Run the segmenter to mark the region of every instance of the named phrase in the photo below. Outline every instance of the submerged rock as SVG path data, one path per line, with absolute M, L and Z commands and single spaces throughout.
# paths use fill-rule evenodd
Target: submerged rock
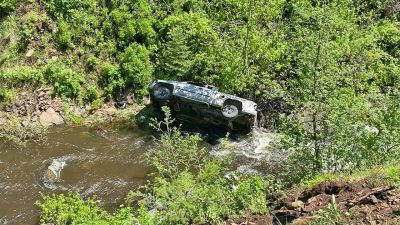
M 93 129 L 93 133 L 98 136 L 104 138 L 106 138 L 107 140 L 109 132 L 108 131 L 104 129 L 99 127 L 96 127 Z

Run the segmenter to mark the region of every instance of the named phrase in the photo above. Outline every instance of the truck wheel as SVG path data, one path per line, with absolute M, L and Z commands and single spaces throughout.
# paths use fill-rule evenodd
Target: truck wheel
M 238 116 L 239 112 L 239 110 L 237 106 L 233 105 L 224 105 L 222 109 L 222 113 L 224 117 L 229 118 L 234 118 Z
M 162 87 L 157 87 L 154 91 L 154 95 L 155 99 L 160 100 L 168 100 L 170 98 L 171 94 L 170 90 L 166 87 L 160 86 Z

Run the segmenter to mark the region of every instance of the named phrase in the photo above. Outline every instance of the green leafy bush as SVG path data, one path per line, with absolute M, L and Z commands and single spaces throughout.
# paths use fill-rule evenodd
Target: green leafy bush
M 7 85 L 10 88 L 23 86 L 21 85 L 28 85 L 30 86 L 44 83 L 45 81 L 42 70 L 34 67 L 24 66 L 18 66 L 16 67 L 8 68 L 2 71 L 0 71 L 0 83 Z
M 62 194 L 57 196 L 53 194 L 48 196 L 42 194 L 43 201 L 37 201 L 36 204 L 42 211 L 40 218 L 40 222 L 43 224 L 48 223 L 53 223 L 62 225 L 65 224 L 93 224 L 116 225 L 136 224 L 138 220 L 133 217 L 131 208 L 127 207 L 119 209 L 118 212 L 112 215 L 108 213 L 99 207 L 99 201 L 94 199 L 88 199 L 85 201 L 76 193 L 70 193 L 66 195 Z
M 68 67 L 64 64 L 59 62 L 53 62 L 48 65 L 45 69 L 44 73 L 46 78 L 48 82 L 52 84 L 54 88 L 54 93 L 62 97 L 73 98 L 78 98 L 81 94 L 82 86 L 81 86 L 84 81 L 83 76 L 77 73 Z
M 26 86 L 31 88 L 40 85 L 44 83 L 45 81 L 42 70 L 34 67 L 24 66 L 16 66 L 18 67 L 7 68 L 3 70 L 0 70 L 0 101 L 5 102 L 9 102 L 14 98 L 15 94 L 15 88 L 23 88 Z
M 15 95 L 15 92 L 11 90 L 6 87 L 2 86 L 0 86 L 0 102 L 5 102 L 7 103 L 14 99 Z
M 228 160 L 210 157 L 203 149 L 199 149 L 198 145 L 201 139 L 193 135 L 183 135 L 177 128 L 171 127 L 170 110 L 166 107 L 162 107 L 165 114 L 164 121 L 153 121 L 153 127 L 162 132 L 157 150 L 147 156 L 150 162 L 156 169 L 154 182 L 150 185 L 142 188 L 142 191 L 132 192 L 128 195 L 128 200 L 132 201 L 141 199 L 140 203 L 153 213 L 146 214 L 152 224 L 162 225 L 169 224 L 217 224 L 221 222 L 227 217 L 243 216 L 247 213 L 263 213 L 267 212 L 266 189 L 266 184 L 260 176 L 243 176 L 239 174 L 224 176 Z
M 100 108 L 104 102 L 104 98 L 100 98 L 95 100 L 91 103 L 91 110 L 96 110 L 100 109 Z
M 143 95 L 147 93 L 147 88 L 153 79 L 152 74 L 154 69 L 150 61 L 150 51 L 144 46 L 136 43 L 127 47 L 124 51 L 119 57 L 121 65 L 121 72 L 127 85 L 131 85 L 135 88 L 135 92 L 140 95 Z
M 247 213 L 263 213 L 267 212 L 265 190 L 265 184 L 262 178 L 256 176 L 234 179 L 226 178 L 222 176 L 224 169 L 215 162 L 210 162 L 205 164 L 199 174 L 195 175 L 189 172 L 182 172 L 173 179 L 157 177 L 152 185 L 151 189 L 145 192 L 149 194 L 131 193 L 129 197 L 134 198 L 142 197 L 145 204 L 153 213 L 148 215 L 155 224 L 192 224 L 190 223 L 218 224 L 223 221 L 225 217 L 236 217 L 243 216 Z
M 21 1 L 22 0 L 2 0 L 0 3 L 0 18 L 1 18 L 5 15 L 6 15 L 11 12 L 15 10 L 18 5 Z
M 68 23 L 63 20 L 60 20 L 58 24 L 58 31 L 54 39 L 56 44 L 59 48 L 64 50 L 70 48 L 71 48 L 74 46 L 72 41 L 73 33 L 71 27 Z
M 86 91 L 85 98 L 87 101 L 92 102 L 98 99 L 99 99 L 100 95 L 98 88 L 94 85 L 89 85 Z
M 96 69 L 94 68 L 98 65 L 98 61 L 96 57 L 92 56 L 90 56 L 87 60 L 87 65 L 90 70 Z
M 171 113 L 169 107 L 163 107 L 162 109 L 165 114 L 165 117 L 163 121 L 157 121 L 153 119 L 150 125 L 158 131 L 162 133 L 161 138 L 157 141 L 158 150 L 148 154 L 148 158 L 152 166 L 156 168 L 158 176 L 173 177 L 178 175 L 182 172 L 195 171 L 199 171 L 208 159 L 209 160 L 204 148 L 200 149 L 198 145 L 202 138 L 194 135 L 184 136 L 178 128 L 174 127 L 170 127 L 173 121 L 171 118 Z
M 47 8 L 50 13 L 54 16 L 60 16 L 65 15 L 63 16 L 68 16 L 74 12 L 76 10 L 87 10 L 92 9 L 90 8 L 94 6 L 95 1 L 93 0 L 47 0 L 43 1 Z
M 119 66 L 110 64 L 111 63 L 105 63 L 102 65 L 101 72 L 100 85 L 104 88 L 109 97 L 113 96 L 115 93 L 121 90 L 125 83 L 121 75 L 120 71 Z
M 203 13 L 185 13 L 174 14 L 167 18 L 163 21 L 161 30 L 163 41 L 159 47 L 160 56 L 158 69 L 161 75 L 169 79 L 186 80 L 207 80 L 207 77 L 214 74 L 215 58 L 214 49 L 219 43 L 218 37 L 215 31 L 211 28 L 210 23 L 211 23 Z

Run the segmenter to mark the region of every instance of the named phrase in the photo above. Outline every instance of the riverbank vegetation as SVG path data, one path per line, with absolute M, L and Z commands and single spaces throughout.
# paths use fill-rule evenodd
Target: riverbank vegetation
M 126 199 L 127 207 L 122 207 L 116 214 L 112 215 L 101 209 L 97 201 L 93 199 L 83 201 L 75 192 L 64 195 L 43 196 L 43 200 L 36 203 L 42 210 L 41 223 L 70 224 L 145 224 L 150 225 L 157 224 L 161 225 L 170 224 L 215 224 L 222 223 L 227 217 L 238 218 L 249 213 L 267 213 L 267 207 L 266 191 L 270 189 L 259 175 L 247 175 L 236 173 L 223 176 L 228 172 L 227 168 L 230 163 L 230 158 L 210 156 L 204 149 L 199 147 L 200 137 L 193 135 L 184 136 L 177 128 L 172 126 L 172 122 L 168 108 L 163 108 L 167 116 L 162 122 L 154 120 L 152 125 L 163 134 L 157 141 L 157 150 L 148 154 L 147 158 L 150 165 L 154 167 L 155 171 L 151 176 L 153 181 L 129 193 Z M 138 210 L 132 210 L 131 206 L 136 206 Z
M 130 93 L 136 102 L 141 102 L 148 93 L 146 87 L 153 79 L 194 80 L 212 84 L 224 91 L 254 100 L 266 116 L 268 128 L 284 135 L 278 146 L 283 149 L 290 149 L 291 154 L 280 176 L 287 186 L 306 182 L 324 174 L 340 174 L 399 163 L 400 145 L 400 3 L 395 0 L 332 0 L 233 0 L 211 1 L 189 0 L 153 1 L 75 0 L 5 0 L 0 3 L 0 104 L 4 108 L 21 98 L 21 93 L 35 90 L 44 86 L 49 87 L 53 98 L 59 97 L 64 103 L 74 103 L 94 114 L 103 104 L 121 101 Z M 192 170 L 176 168 L 180 173 L 175 177 L 166 175 L 172 171 L 162 171 L 151 188 L 160 196 L 148 196 L 140 201 L 144 210 L 150 205 L 185 210 L 173 215 L 166 213 L 163 218 L 178 223 L 201 222 L 214 222 L 228 215 L 242 215 L 244 211 L 265 212 L 266 208 L 260 208 L 261 203 L 245 197 L 252 191 L 261 198 L 259 190 L 267 188 L 258 178 L 244 178 L 236 183 L 220 176 L 226 167 L 222 162 L 194 162 L 199 168 Z M 187 193 L 189 200 L 180 199 L 183 183 L 196 190 L 196 194 L 204 197 L 203 207 L 213 207 L 218 198 L 228 204 L 212 211 L 202 210 L 191 204 L 200 204 Z M 169 139 L 160 139 L 172 145 L 186 144 L 189 156 L 198 150 L 193 143 L 199 141 L 175 132 Z M 234 197 L 238 194 L 227 187 L 243 185 L 243 196 Z M 176 196 L 166 201 L 171 187 L 177 188 Z M 208 192 L 210 187 L 217 188 L 220 192 Z M 257 190 L 249 190 L 247 182 L 253 185 Z M 232 195 L 231 199 L 224 199 L 224 195 Z

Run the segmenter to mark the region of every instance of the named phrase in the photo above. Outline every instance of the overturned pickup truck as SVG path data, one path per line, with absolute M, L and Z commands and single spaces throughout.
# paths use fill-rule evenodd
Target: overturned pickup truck
M 231 95 L 219 92 L 217 88 L 211 85 L 205 85 L 200 83 L 190 82 L 183 82 L 164 80 L 156 80 L 149 86 L 149 90 L 152 102 L 156 107 L 169 106 L 175 117 L 178 119 L 190 122 L 198 122 L 208 124 L 213 124 L 230 130 L 234 130 L 246 132 L 250 131 L 257 123 L 257 104 L 251 101 Z

